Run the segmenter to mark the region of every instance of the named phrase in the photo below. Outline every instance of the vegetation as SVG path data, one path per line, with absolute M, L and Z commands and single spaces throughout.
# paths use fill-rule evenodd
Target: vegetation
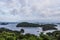
M 54 27 L 58 25 L 53 24 L 43 24 L 39 25 L 41 24 L 30 23 L 26 22 L 21 22 L 23 23 L 18 23 L 16 27 L 42 27 L 43 32 L 44 31 L 49 30 L 56 30 L 58 29 Z
M 37 35 L 26 33 L 28 34 L 22 34 L 24 31 L 22 28 L 21 31 L 13 31 L 8 29 L 2 28 L 0 28 L 1 32 L 0 30 L 0 40 L 60 40 L 60 31 L 55 31 L 51 33 L 50 32 L 45 34 L 43 32 L 38 35 L 40 36 L 35 36 Z M 21 34 L 21 32 L 22 32 L 22 33 Z
M 43 30 L 43 31 L 50 30 L 56 30 L 58 29 L 54 27 L 58 25 L 50 24 L 43 24 L 45 25 L 41 25 Z
M 42 25 L 32 23 L 24 22 L 17 24 L 17 27 L 40 27 Z

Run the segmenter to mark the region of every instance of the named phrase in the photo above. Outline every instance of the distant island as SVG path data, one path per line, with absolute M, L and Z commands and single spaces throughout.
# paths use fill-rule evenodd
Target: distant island
M 9 23 L 0 23 L 0 25 L 7 25 Z
M 56 23 L 59 24 L 60 24 L 60 23 Z
M 45 25 L 41 25 L 43 30 L 43 31 L 52 30 L 56 30 L 58 29 L 54 27 L 58 26 L 54 24 L 43 24 Z
M 44 31 L 49 30 L 56 30 L 58 29 L 54 27 L 58 25 L 52 24 L 42 24 L 30 23 L 26 22 L 22 22 L 20 23 L 19 23 L 15 26 L 18 27 L 42 27 L 43 32 Z
M 18 23 L 16 27 L 40 27 L 41 25 L 33 23 L 23 22 L 19 23 Z

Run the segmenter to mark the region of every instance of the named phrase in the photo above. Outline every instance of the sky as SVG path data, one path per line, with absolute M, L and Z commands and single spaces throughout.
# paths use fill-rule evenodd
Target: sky
M 5 22 L 17 22 L 23 20 L 24 21 L 25 20 L 26 21 L 31 20 L 35 20 L 39 22 L 39 21 L 42 22 L 40 21 L 45 22 L 60 22 L 60 0 L 0 0 L 0 21 Z

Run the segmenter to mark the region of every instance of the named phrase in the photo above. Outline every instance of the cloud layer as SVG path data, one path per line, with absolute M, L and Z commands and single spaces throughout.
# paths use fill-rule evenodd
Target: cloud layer
M 44 21 L 53 21 L 51 22 L 55 21 L 59 21 L 60 19 L 60 0 L 0 0 L 0 21 L 14 21 L 27 20 L 35 20 L 39 21 L 37 20 Z

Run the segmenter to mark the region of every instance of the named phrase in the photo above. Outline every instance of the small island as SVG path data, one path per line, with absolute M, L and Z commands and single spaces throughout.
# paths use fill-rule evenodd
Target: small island
M 45 25 L 41 25 L 42 27 L 43 32 L 44 31 L 51 30 L 57 30 L 56 26 L 58 25 L 52 24 L 43 24 Z
M 7 25 L 9 23 L 0 23 L 0 25 Z

